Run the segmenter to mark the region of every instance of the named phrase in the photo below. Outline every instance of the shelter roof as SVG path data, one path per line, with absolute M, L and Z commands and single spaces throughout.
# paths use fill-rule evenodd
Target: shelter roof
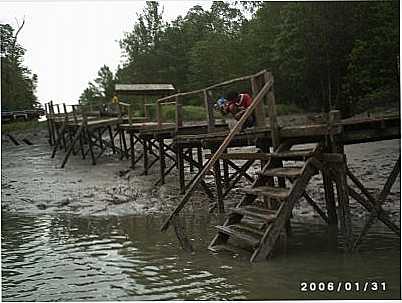
M 115 87 L 115 91 L 117 94 L 128 95 L 157 95 L 155 96 L 169 94 L 175 91 L 174 85 L 170 84 L 116 84 Z

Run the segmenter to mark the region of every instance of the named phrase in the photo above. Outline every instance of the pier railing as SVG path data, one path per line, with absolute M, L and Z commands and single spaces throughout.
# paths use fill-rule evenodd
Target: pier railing
M 233 139 L 241 130 L 244 124 L 254 111 L 260 109 L 264 99 L 268 99 L 268 111 L 274 116 L 270 116 L 271 122 L 271 132 L 272 144 L 275 150 L 279 145 L 279 130 L 276 123 L 275 100 L 273 93 L 273 85 L 274 81 L 272 76 L 273 75 L 263 70 L 261 73 L 263 75 L 264 83 L 258 90 L 254 96 L 252 104 L 247 108 L 245 112 L 230 131 L 217 150 L 203 167 L 193 181 L 180 202 L 173 211 L 169 217 L 164 223 L 161 229 L 163 231 L 167 229 L 173 219 L 182 209 L 189 200 L 196 187 L 199 185 L 204 176 L 215 164 L 226 150 Z M 160 102 L 171 99 L 169 98 L 163 98 L 159 100 Z M 207 94 L 207 89 L 202 90 L 206 96 Z M 182 94 L 177 94 L 176 97 L 184 96 Z M 234 82 L 227 81 L 226 83 L 233 83 Z M 256 87 L 257 83 L 253 85 Z M 211 87 L 217 87 L 217 85 Z M 238 81 L 238 79 L 233 79 Z
M 212 90 L 235 84 L 244 81 L 250 81 L 251 90 L 254 99 L 258 93 L 267 82 L 273 81 L 273 77 L 271 73 L 265 70 L 258 72 L 258 73 L 233 79 L 229 80 L 200 89 L 187 92 L 181 92 L 158 99 L 156 104 L 157 120 L 159 126 L 163 125 L 162 124 L 161 114 L 162 110 L 162 105 L 167 104 L 175 104 L 176 108 L 175 116 L 176 124 L 176 130 L 183 126 L 183 97 L 190 96 L 197 96 L 201 95 L 204 101 L 204 106 L 206 110 L 206 119 L 208 126 L 208 132 L 215 132 L 214 101 L 212 97 Z M 256 127 L 266 127 L 266 116 L 264 103 L 267 103 L 268 114 L 271 128 L 273 133 L 273 137 L 276 145 L 277 141 L 278 126 L 277 119 L 275 101 L 273 89 L 271 89 L 270 93 L 263 97 L 262 102 L 258 102 L 255 108 Z

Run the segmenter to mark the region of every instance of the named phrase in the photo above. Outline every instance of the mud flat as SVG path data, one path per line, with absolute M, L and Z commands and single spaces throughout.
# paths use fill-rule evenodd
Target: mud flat
M 95 166 L 77 156 L 73 158 L 63 170 L 59 168 L 61 162 L 62 152 L 53 159 L 49 158 L 51 150 L 47 142 L 47 135 L 44 129 L 36 129 L 11 134 L 21 144 L 17 146 L 6 136 L 2 134 L 2 167 L 1 171 L 2 181 L 2 211 L 33 213 L 65 213 L 79 215 L 142 215 L 166 213 L 179 201 L 177 178 L 174 173 L 168 177 L 166 185 L 155 187 L 154 184 L 158 177 L 157 164 L 149 176 L 141 176 L 141 163 L 136 170 L 129 170 L 129 160 L 119 160 L 117 156 L 109 153 L 102 156 Z M 400 140 L 385 141 L 352 145 L 345 147 L 349 166 L 355 175 L 375 194 L 381 189 L 399 154 Z M 400 177 L 399 177 L 386 201 L 384 208 L 394 217 L 398 218 L 400 210 Z M 323 187 L 321 177 L 315 176 L 308 188 L 308 192 L 319 204 L 323 205 Z M 295 218 L 319 218 L 308 205 L 301 200 L 295 210 Z M 203 192 L 198 191 L 189 207 L 207 208 L 209 203 Z M 239 183 L 227 198 L 225 203 L 234 203 L 242 197 L 239 188 L 247 185 L 245 181 Z M 352 210 L 357 218 L 365 217 L 365 213 L 361 207 L 352 201 Z M 207 175 L 207 182 L 213 187 L 213 178 Z M 21 139 L 27 139 L 32 145 L 25 144 Z M 259 170 L 257 163 L 251 170 Z
M 129 161 L 119 161 L 115 155 L 103 155 L 96 166 L 78 157 L 72 157 L 64 169 L 58 168 L 62 160 L 60 155 L 50 160 L 50 149 L 43 130 L 13 134 L 18 141 L 27 138 L 33 145 L 21 144 L 16 146 L 6 137 L 2 137 L 2 299 L 6 301 L 68 301 L 165 300 L 169 299 L 198 300 L 369 299 L 400 299 L 400 240 L 379 221 L 371 228 L 358 253 L 345 255 L 341 249 L 342 243 L 334 249 L 332 243 L 328 243 L 328 236 L 324 221 L 301 199 L 294 211 L 292 234 L 286 250 L 268 262 L 249 265 L 248 259 L 236 254 L 213 254 L 206 249 L 215 233 L 213 226 L 221 223 L 223 217 L 207 213 L 209 201 L 202 191 L 195 192 L 183 215 L 187 234 L 195 249 L 192 255 L 181 250 L 172 228 L 166 234 L 159 231 L 165 215 L 180 200 L 176 175 L 170 175 L 163 187 L 152 186 L 159 175 L 155 169 L 150 176 L 140 176 L 141 168 L 128 171 Z M 400 140 L 346 146 L 349 168 L 375 194 L 381 189 L 400 152 Z M 385 283 L 387 290 L 372 292 L 301 292 L 302 281 L 352 281 L 361 283 L 375 281 Z M 394 222 L 400 225 L 400 178 L 383 206 Z M 351 199 L 354 237 L 358 235 L 368 214 Z M 315 176 L 308 188 L 308 193 L 324 207 L 321 177 Z M 239 188 L 247 185 L 243 181 L 225 198 L 225 203 L 234 203 L 242 197 Z M 213 186 L 212 176 L 206 176 L 208 183 Z
M 50 158 L 50 148 L 41 130 L 35 135 L 35 131 L 30 134 L 32 145 L 23 144 L 16 146 L 11 142 L 2 142 L 2 209 L 14 212 L 39 213 L 66 213 L 82 215 L 121 215 L 160 212 L 163 208 L 172 198 L 167 192 L 166 187 L 155 190 L 152 186 L 152 177 L 137 177 L 127 169 L 130 165 L 128 161 L 119 161 L 117 156 L 107 154 L 99 160 L 98 165 L 94 166 L 78 157 L 72 157 L 66 169 L 60 169 L 61 155 L 56 156 L 54 160 Z M 26 136 L 15 134 L 15 138 L 19 139 Z

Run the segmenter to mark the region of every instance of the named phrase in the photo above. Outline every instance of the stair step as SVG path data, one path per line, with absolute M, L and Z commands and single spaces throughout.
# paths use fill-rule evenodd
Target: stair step
M 259 175 L 268 176 L 286 177 L 291 178 L 299 177 L 302 173 L 302 167 L 283 167 L 279 168 L 275 168 L 269 169 L 263 172 L 258 172 Z
M 249 227 L 255 230 L 261 231 L 262 230 L 266 227 L 267 223 L 262 220 L 247 216 L 243 216 L 241 220 L 241 224 Z
M 236 246 L 234 246 L 228 243 L 224 243 L 226 244 L 222 244 L 211 246 L 208 249 L 214 252 L 227 251 L 234 253 L 240 254 L 241 255 L 246 254 L 250 254 L 250 251 L 247 250 Z
M 220 159 L 229 160 L 270 160 L 271 156 L 267 153 L 253 152 L 238 153 L 235 152 L 231 153 L 223 153 L 220 157 Z M 206 154 L 204 158 L 209 159 L 214 155 L 212 154 Z
M 312 156 L 314 152 L 314 150 L 312 149 L 301 149 L 299 150 L 292 150 L 276 153 L 278 152 L 275 152 L 271 153 L 271 157 L 276 158 L 278 158 L 286 160 L 304 160 Z
M 276 199 L 285 200 L 289 195 L 289 189 L 285 188 L 278 187 L 264 186 L 260 186 L 258 187 L 250 188 L 246 188 L 240 189 L 244 192 L 248 194 L 255 195 L 261 195 Z
M 260 240 L 260 236 L 256 234 L 254 230 L 238 224 L 231 224 L 233 225 L 221 226 L 216 226 L 219 232 L 223 233 L 237 239 L 242 240 L 248 243 L 250 246 L 255 247 L 259 244 Z
M 247 216 L 261 220 L 263 224 L 273 222 L 276 218 L 275 211 L 257 207 L 249 206 L 244 208 L 240 207 L 236 208 L 229 208 L 229 210 L 233 213 L 240 214 L 244 216 Z

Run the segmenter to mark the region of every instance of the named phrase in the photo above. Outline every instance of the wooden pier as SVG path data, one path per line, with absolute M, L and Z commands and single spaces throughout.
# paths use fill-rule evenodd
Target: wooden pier
M 66 115 L 59 117 L 52 104 L 47 107 L 50 140 L 54 146 L 53 155 L 62 145 L 67 151 L 62 167 L 67 160 L 69 153 L 74 152 L 74 144 L 78 140 L 83 157 L 89 151 L 94 162 L 96 158 L 91 150 L 91 146 L 114 146 L 114 137 L 119 135 L 119 156 L 131 159 L 131 168 L 135 169 L 138 162 L 142 160 L 144 175 L 149 174 L 152 167 L 159 164 L 159 178 L 156 185 L 164 184 L 166 176 L 177 169 L 182 199 L 164 223 L 161 229 L 166 230 L 179 214 L 191 197 L 196 188 L 201 187 L 211 200 L 210 209 L 227 214 L 225 222 L 218 229 L 208 248 L 213 251 L 225 250 L 248 253 L 251 262 L 263 260 L 271 256 L 279 239 L 286 239 L 291 223 L 292 211 L 297 200 L 303 199 L 317 212 L 328 226 L 341 232 L 347 252 L 355 250 L 375 220 L 379 220 L 400 237 L 400 229 L 383 210 L 382 206 L 400 171 L 400 155 L 395 157 L 396 164 L 379 195 L 375 197 L 349 169 L 344 149 L 344 145 L 394 139 L 400 139 L 400 113 L 391 116 L 341 119 L 339 111 L 333 110 L 312 121 L 298 125 L 286 125 L 281 123 L 276 112 L 273 75 L 265 70 L 255 74 L 227 81 L 194 91 L 177 93 L 159 98 L 156 103 L 156 120 L 151 122 L 147 116 L 141 121 L 133 121 L 129 114 L 126 118 L 120 108 L 117 117 L 95 118 L 83 110 L 72 117 Z M 240 119 L 231 127 L 215 117 L 214 102 L 221 93 L 240 83 L 248 83 L 254 101 Z M 368 221 L 357 240 L 352 238 L 350 202 L 358 202 L 370 213 Z M 205 122 L 197 123 L 185 121 L 183 113 L 184 99 L 189 97 L 201 100 L 206 112 Z M 322 209 L 305 191 L 312 177 L 318 174 L 322 176 L 326 209 Z M 244 178 L 251 186 L 243 189 L 244 197 L 233 207 L 227 207 L 225 197 Z M 175 106 L 175 122 L 164 121 L 161 108 L 166 105 Z M 243 129 L 244 123 L 251 115 L 255 115 L 256 127 Z M 216 185 L 212 189 L 204 180 L 206 175 L 213 175 Z M 257 161 L 262 169 L 255 175 L 250 175 L 250 169 Z M 126 90 L 117 90 L 119 94 L 140 94 L 126 85 Z M 108 128 L 111 141 L 106 142 L 101 135 Z M 194 173 L 191 179 L 186 178 L 185 165 Z M 61 134 L 71 134 L 69 140 L 65 140 Z M 89 150 L 84 151 L 85 137 Z M 147 95 L 156 95 L 155 92 L 147 91 Z M 110 128 L 116 129 L 114 135 Z M 306 149 L 305 143 L 312 147 Z

